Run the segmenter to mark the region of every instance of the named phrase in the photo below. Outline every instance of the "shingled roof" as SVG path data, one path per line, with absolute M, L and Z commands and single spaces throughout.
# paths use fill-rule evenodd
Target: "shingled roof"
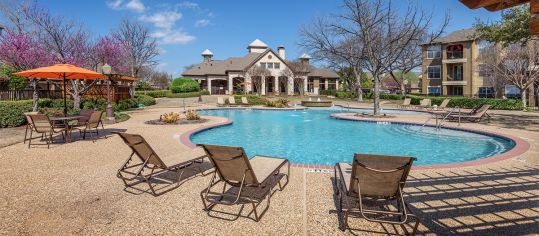
M 456 31 L 455 31 L 444 37 L 434 40 L 434 43 L 445 43 L 460 42 L 473 40 L 477 39 L 476 32 L 475 30 L 470 28 L 471 29 L 464 29 Z

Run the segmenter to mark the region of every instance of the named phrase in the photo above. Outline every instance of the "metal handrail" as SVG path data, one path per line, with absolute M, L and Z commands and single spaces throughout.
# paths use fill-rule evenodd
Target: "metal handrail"
M 449 116 L 450 116 L 457 111 L 458 111 L 458 126 L 460 126 L 461 122 L 461 111 L 460 107 L 456 106 L 457 107 L 454 107 L 444 116 L 440 122 L 436 124 L 436 129 L 437 129 L 441 128 L 443 124 Z M 426 126 L 430 120 L 431 120 L 438 115 L 434 114 L 426 120 L 423 124 L 420 129 Z

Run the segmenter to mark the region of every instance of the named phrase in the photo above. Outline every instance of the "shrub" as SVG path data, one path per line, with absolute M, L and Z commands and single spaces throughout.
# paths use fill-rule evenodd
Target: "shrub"
M 517 99 L 504 99 L 482 98 L 454 97 L 434 97 L 420 96 L 410 95 L 412 105 L 413 104 L 419 104 L 420 100 L 426 98 L 430 98 L 432 102 L 432 105 L 440 105 L 444 99 L 448 98 L 451 99 L 447 107 L 458 107 L 462 108 L 469 109 L 485 104 L 488 104 L 492 106 L 491 109 L 504 110 L 522 110 L 524 107 L 521 100 Z
M 143 93 L 142 94 L 153 97 L 154 98 L 166 97 L 170 94 L 172 94 L 173 93 L 169 90 L 154 90 L 152 91 L 147 91 Z
M 177 113 L 172 112 L 168 113 L 163 113 L 165 114 L 161 115 L 160 120 L 161 120 L 166 123 L 171 124 L 175 123 L 180 119 L 180 115 Z
M 20 101 L 0 101 L 0 128 L 10 127 L 14 127 L 22 125 L 26 123 L 26 119 L 23 113 L 32 111 L 32 100 L 22 100 Z
M 107 101 L 106 99 L 102 98 L 83 98 L 81 101 L 82 110 L 83 109 L 89 109 L 104 110 L 106 109 Z
M 335 98 L 337 91 L 338 90 L 321 90 L 320 93 L 320 95 L 330 96 L 334 96 Z
M 337 91 L 335 96 L 338 98 L 353 98 L 357 97 L 356 93 L 354 92 L 338 91 Z
M 186 119 L 189 120 L 199 120 L 200 118 L 200 116 L 196 113 L 197 112 L 191 109 L 188 109 L 185 114 L 186 115 Z
M 173 93 L 167 94 L 166 98 L 182 98 L 197 97 L 202 94 L 198 92 L 189 92 L 187 93 Z
M 206 90 L 202 90 L 201 92 L 200 90 L 200 95 L 210 95 L 210 92 Z
M 182 78 L 177 78 L 173 80 L 171 88 L 172 93 L 180 93 L 193 92 L 197 92 L 200 90 L 200 86 L 198 82 L 193 80 L 189 78 L 181 77 Z
M 157 104 L 155 98 L 152 97 L 147 95 L 135 95 L 135 97 L 134 99 L 138 107 L 138 104 L 143 104 L 145 106 L 149 106 Z
M 234 95 L 235 100 L 237 101 L 241 101 L 241 97 L 246 97 L 248 101 L 249 104 L 254 105 L 265 105 L 266 103 L 266 99 L 262 97 L 256 96 L 258 95 L 254 95 L 248 94 L 250 95 Z

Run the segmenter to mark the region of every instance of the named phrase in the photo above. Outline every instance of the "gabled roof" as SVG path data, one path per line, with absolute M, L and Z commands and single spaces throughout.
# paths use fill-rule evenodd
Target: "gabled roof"
M 337 73 L 334 71 L 329 69 L 319 68 L 318 68 L 311 66 L 310 73 L 309 71 L 308 76 L 316 77 L 329 78 L 337 78 L 339 77 Z
M 446 36 L 437 39 L 432 42 L 434 43 L 447 43 L 460 42 L 469 41 L 477 39 L 476 32 L 474 29 L 464 29 L 456 31 L 455 31 Z

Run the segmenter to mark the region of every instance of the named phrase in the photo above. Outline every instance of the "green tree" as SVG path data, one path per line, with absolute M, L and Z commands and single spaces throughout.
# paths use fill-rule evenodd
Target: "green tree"
M 339 80 L 340 82 L 343 86 L 344 90 L 349 91 L 356 91 L 358 86 L 357 81 L 355 77 L 356 76 L 353 70 L 354 69 L 349 67 L 345 67 L 340 69 L 337 73 L 339 76 Z M 361 87 L 364 88 L 372 88 L 373 84 L 372 79 L 370 79 L 367 73 L 361 72 L 359 73 L 361 74 L 360 79 Z
M 523 45 L 526 44 L 531 37 L 529 30 L 529 22 L 531 18 L 531 12 L 530 14 L 529 3 L 524 5 L 512 8 L 503 12 L 501 20 L 493 23 L 487 23 L 483 22 L 478 19 L 474 26 L 477 32 L 477 36 L 490 42 L 500 43 L 505 47 L 511 44 L 518 43 Z
M 14 90 L 22 90 L 26 88 L 28 84 L 28 79 L 24 77 L 12 75 L 17 72 L 13 67 L 3 64 L 1 65 L 0 66 L 0 76 L 6 78 L 8 78 L 8 85 L 9 89 Z

